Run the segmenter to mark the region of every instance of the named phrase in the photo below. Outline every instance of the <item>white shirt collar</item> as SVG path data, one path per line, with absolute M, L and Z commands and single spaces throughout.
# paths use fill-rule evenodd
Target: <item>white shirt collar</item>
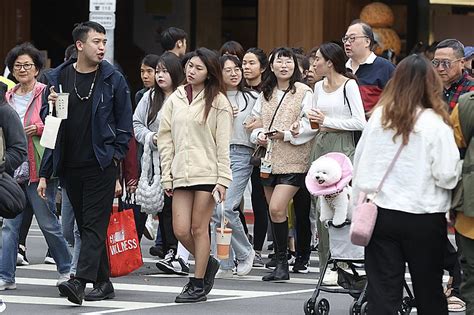
M 365 61 L 362 62 L 359 66 L 363 64 L 373 64 L 377 56 L 376 56 L 374 52 L 371 52 L 368 57 L 367 57 Z M 352 59 L 349 59 L 346 63 L 346 68 L 352 69 L 354 74 L 355 72 L 352 66 Z

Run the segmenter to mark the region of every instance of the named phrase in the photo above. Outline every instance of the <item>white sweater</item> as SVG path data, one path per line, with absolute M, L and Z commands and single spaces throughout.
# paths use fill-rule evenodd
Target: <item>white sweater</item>
M 450 189 L 454 188 L 459 179 L 462 165 L 452 129 L 446 125 L 440 116 L 430 109 L 426 109 L 419 118 L 411 135 L 408 143 L 403 149 L 392 170 L 389 174 L 381 190 L 377 195 L 374 201 L 379 207 L 416 214 L 436 213 L 445 212 L 449 209 L 451 200 L 451 193 Z M 372 115 L 365 127 L 354 156 L 353 201 L 356 202 L 360 191 L 371 193 L 375 191 L 401 143 L 401 136 L 396 138 L 396 144 L 392 140 L 394 130 L 384 130 L 381 125 L 382 108 L 377 108 Z

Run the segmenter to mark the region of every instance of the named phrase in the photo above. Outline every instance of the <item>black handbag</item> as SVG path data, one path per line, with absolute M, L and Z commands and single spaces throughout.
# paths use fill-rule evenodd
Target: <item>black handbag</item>
M 250 164 L 257 167 L 260 167 L 261 163 L 261 159 L 266 155 L 266 147 L 262 145 L 257 145 L 252 155 L 250 160 Z M 279 103 L 273 114 L 271 121 L 268 127 L 269 131 L 274 121 L 276 114 L 282 103 L 284 98 L 289 90 L 290 89 L 287 89 L 279 102 Z
M 4 171 L 5 158 L 4 157 L 6 151 L 3 130 L 0 126 L 0 217 L 10 219 L 14 218 L 22 212 L 26 205 L 26 198 L 24 192 L 18 184 L 9 174 Z
M 362 134 L 362 131 L 360 130 L 354 130 L 353 132 L 352 130 L 352 134 L 354 145 L 355 146 L 357 146 Z M 351 115 L 352 117 L 352 113 L 351 106 L 347 97 L 346 92 L 346 85 L 349 80 L 347 80 L 344 84 L 343 92 L 344 96 L 344 101 L 347 102 L 348 106 Z
M 266 155 L 266 147 L 265 147 L 261 145 L 257 145 L 252 155 L 250 160 L 250 164 L 254 166 L 260 167 L 261 163 L 261 159 Z

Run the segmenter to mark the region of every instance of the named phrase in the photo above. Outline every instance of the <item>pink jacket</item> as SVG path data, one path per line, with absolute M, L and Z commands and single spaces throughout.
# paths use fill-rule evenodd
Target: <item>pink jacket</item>
M 40 116 L 40 112 L 42 105 L 43 100 L 42 99 L 43 92 L 47 85 L 37 82 L 33 89 L 33 97 L 31 98 L 26 110 L 25 117 L 23 122 L 24 126 L 32 125 L 33 124 L 37 126 L 37 131 L 35 136 L 39 137 L 43 134 L 44 124 Z M 28 158 L 29 164 L 30 182 L 39 182 L 38 173 L 40 165 L 36 165 L 34 150 L 34 145 L 32 140 L 32 136 L 28 136 L 27 138 Z M 14 88 L 9 90 L 6 94 L 6 98 L 8 103 L 16 110 L 15 104 L 13 102 L 13 94 L 19 89 L 20 85 L 18 83 Z

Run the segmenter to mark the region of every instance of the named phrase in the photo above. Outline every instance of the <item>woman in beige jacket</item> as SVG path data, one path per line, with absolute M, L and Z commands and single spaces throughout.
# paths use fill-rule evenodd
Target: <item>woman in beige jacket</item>
M 232 179 L 230 167 L 229 148 L 232 126 L 232 107 L 223 92 L 224 88 L 218 56 L 207 48 L 199 48 L 193 54 L 185 67 L 187 84 L 178 88 L 168 99 L 164 105 L 158 136 L 158 147 L 161 155 L 162 183 L 167 195 L 173 195 L 173 229 L 178 240 L 194 255 L 196 263 L 194 275 L 174 302 L 180 303 L 204 301 L 212 288 L 215 275 L 219 267 L 218 261 L 210 256 L 209 223 L 215 204 L 213 195 L 218 195 L 221 201 L 225 200 L 226 190 Z

